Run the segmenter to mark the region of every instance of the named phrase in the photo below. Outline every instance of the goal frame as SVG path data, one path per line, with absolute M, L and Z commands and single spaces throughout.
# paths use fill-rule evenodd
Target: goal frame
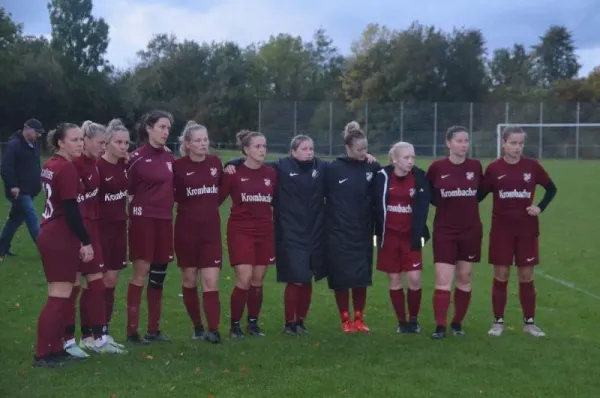
M 523 127 L 536 127 L 541 129 L 545 127 L 571 127 L 575 128 L 575 150 L 576 152 L 575 159 L 579 159 L 579 147 L 580 143 L 579 130 L 580 127 L 600 127 L 600 123 L 527 123 L 523 124 L 515 123 L 497 123 L 496 134 L 497 156 L 499 159 L 502 155 L 501 150 L 502 130 L 506 127 L 510 126 Z M 539 158 L 541 158 L 541 149 L 543 146 L 543 135 L 540 133 L 539 140 L 539 147 L 540 149 Z

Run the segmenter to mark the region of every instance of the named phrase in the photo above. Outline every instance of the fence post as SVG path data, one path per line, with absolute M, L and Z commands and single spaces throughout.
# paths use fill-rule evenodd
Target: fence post
M 331 100 L 329 103 L 329 156 L 332 156 L 332 150 L 333 142 L 332 138 L 333 134 L 333 104 Z
M 402 101 L 400 105 L 400 141 L 404 141 L 404 101 Z
M 473 128 L 473 102 L 470 102 L 469 119 L 469 130 L 471 137 L 471 145 L 469 145 L 469 156 L 472 157 L 473 155 L 473 147 L 475 143 L 475 138 Z
M 505 124 L 509 124 L 509 123 L 510 117 L 509 119 L 510 106 L 509 102 L 506 102 L 505 105 Z
M 262 133 L 262 100 L 259 100 L 258 103 L 258 129 L 257 131 Z
M 369 105 L 368 100 L 365 104 L 365 110 L 364 108 L 365 116 L 365 129 L 364 131 L 366 136 L 368 136 L 369 115 Z
M 437 157 L 437 121 L 438 107 L 438 103 L 434 101 L 434 115 L 433 136 L 433 158 Z
M 544 118 L 544 109 L 543 102 L 544 101 L 540 102 L 539 120 L 540 126 L 539 125 L 538 150 L 538 159 L 542 160 L 543 154 L 543 126 L 542 126 Z
M 576 122 L 575 141 L 575 159 L 579 161 L 580 140 L 580 103 L 578 100 L 577 104 L 576 117 Z
M 297 101 L 294 101 L 294 111 L 293 128 L 293 135 L 296 136 L 297 134 Z

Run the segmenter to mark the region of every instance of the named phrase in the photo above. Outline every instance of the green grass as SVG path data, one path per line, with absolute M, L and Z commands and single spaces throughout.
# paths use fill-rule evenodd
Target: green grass
M 261 318 L 267 337 L 260 340 L 231 341 L 226 337 L 219 347 L 191 340 L 192 330 L 181 299 L 179 270 L 172 263 L 166 283 L 162 327 L 173 339 L 172 343 L 132 349 L 127 357 L 96 356 L 84 363 L 58 370 L 32 369 L 31 362 L 34 349 L 37 317 L 45 299 L 46 285 L 38 255 L 23 226 L 14 242 L 13 249 L 18 255 L 0 264 L 0 355 L 0 397 L 12 398 L 53 397 L 207 397 L 266 397 L 400 396 L 413 397 L 508 397 L 597 397 L 600 390 L 600 347 L 597 327 L 600 300 L 585 293 L 600 295 L 598 228 L 600 216 L 596 206 L 600 191 L 596 176 L 600 175 L 600 162 L 543 161 L 544 165 L 557 183 L 559 194 L 542 218 L 540 275 L 535 279 L 538 295 L 538 322 L 550 337 L 538 340 L 522 333 L 516 282 L 511 281 L 507 318 L 508 333 L 500 338 L 487 337 L 491 316 L 490 296 L 492 269 L 485 262 L 476 266 L 473 277 L 473 299 L 465 324 L 467 335 L 462 338 L 450 337 L 443 341 L 433 341 L 428 337 L 434 326 L 431 301 L 433 281 L 430 245 L 425 252 L 424 289 L 421 319 L 423 333 L 414 337 L 395 334 L 396 322 L 389 301 L 386 277 L 377 271 L 367 302 L 366 321 L 372 329 L 372 335 L 345 335 L 341 333 L 333 296 L 324 282 L 315 286 L 308 323 L 313 335 L 293 338 L 281 335 L 283 286 L 276 283 L 274 270 L 269 270 L 265 285 L 265 297 Z M 120 279 L 112 333 L 120 342 L 124 337 L 126 283 L 130 273 L 128 268 Z M 226 263 L 221 277 L 222 333 L 227 336 L 229 296 L 234 284 L 232 270 Z M 481 206 L 485 228 L 489 227 L 491 201 L 489 197 Z M 224 161 L 237 154 L 222 151 Z M 8 205 L 2 202 L 2 216 L 7 216 Z M 228 208 L 225 204 L 221 212 L 225 223 Z M 487 256 L 487 238 L 483 246 L 484 260 Z M 562 285 L 555 280 L 567 281 L 571 286 Z M 145 326 L 145 313 L 139 325 Z

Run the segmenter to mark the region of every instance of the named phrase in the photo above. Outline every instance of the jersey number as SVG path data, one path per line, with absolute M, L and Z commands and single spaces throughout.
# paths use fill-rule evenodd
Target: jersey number
M 51 201 L 52 190 L 50 184 L 46 183 L 43 183 L 43 190 L 44 188 L 46 198 L 44 210 L 41 216 L 45 219 L 47 219 L 51 217 L 54 211 Z
M 133 215 L 138 216 L 142 216 L 142 207 L 140 206 L 134 206 L 132 210 L 133 214 Z

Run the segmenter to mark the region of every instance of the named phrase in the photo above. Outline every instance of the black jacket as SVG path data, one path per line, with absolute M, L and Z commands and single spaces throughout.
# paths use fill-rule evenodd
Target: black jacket
M 299 283 L 306 284 L 311 283 L 313 276 L 317 280 L 325 278 L 327 270 L 325 266 L 325 238 L 324 234 L 325 222 L 325 177 L 327 162 L 316 159 L 307 163 L 301 163 L 290 157 L 285 157 L 273 162 L 265 162 L 265 164 L 276 169 L 278 181 L 274 198 L 274 222 L 277 280 L 284 283 Z M 238 166 L 245 160 L 239 158 L 228 161 L 225 166 L 231 165 Z
M 38 141 L 31 146 L 25 139 L 20 131 L 12 136 L 3 152 L 1 169 L 0 173 L 4 184 L 6 197 L 11 198 L 12 196 L 10 192 L 11 188 L 18 187 L 21 195 L 26 195 L 37 196 L 41 190 L 41 174 L 40 151 L 40 146 Z
M 413 200 L 412 227 L 412 246 L 413 250 L 422 250 L 423 242 L 427 242 L 430 238 L 430 233 L 426 224 L 428 216 L 431 192 L 429 183 L 425 176 L 425 171 L 417 167 L 413 167 L 412 172 L 415 178 L 415 195 Z M 389 178 L 393 178 L 393 166 L 387 166 L 378 172 L 375 178 L 375 188 L 376 204 L 375 231 L 379 249 L 383 246 L 385 239 L 385 223 L 387 212 L 387 205 Z
M 328 165 L 326 175 L 326 245 L 328 273 L 328 284 L 331 289 L 344 289 L 366 287 L 372 285 L 373 243 L 374 210 L 374 192 L 373 187 L 375 175 L 380 168 L 378 163 L 359 162 L 342 155 Z

